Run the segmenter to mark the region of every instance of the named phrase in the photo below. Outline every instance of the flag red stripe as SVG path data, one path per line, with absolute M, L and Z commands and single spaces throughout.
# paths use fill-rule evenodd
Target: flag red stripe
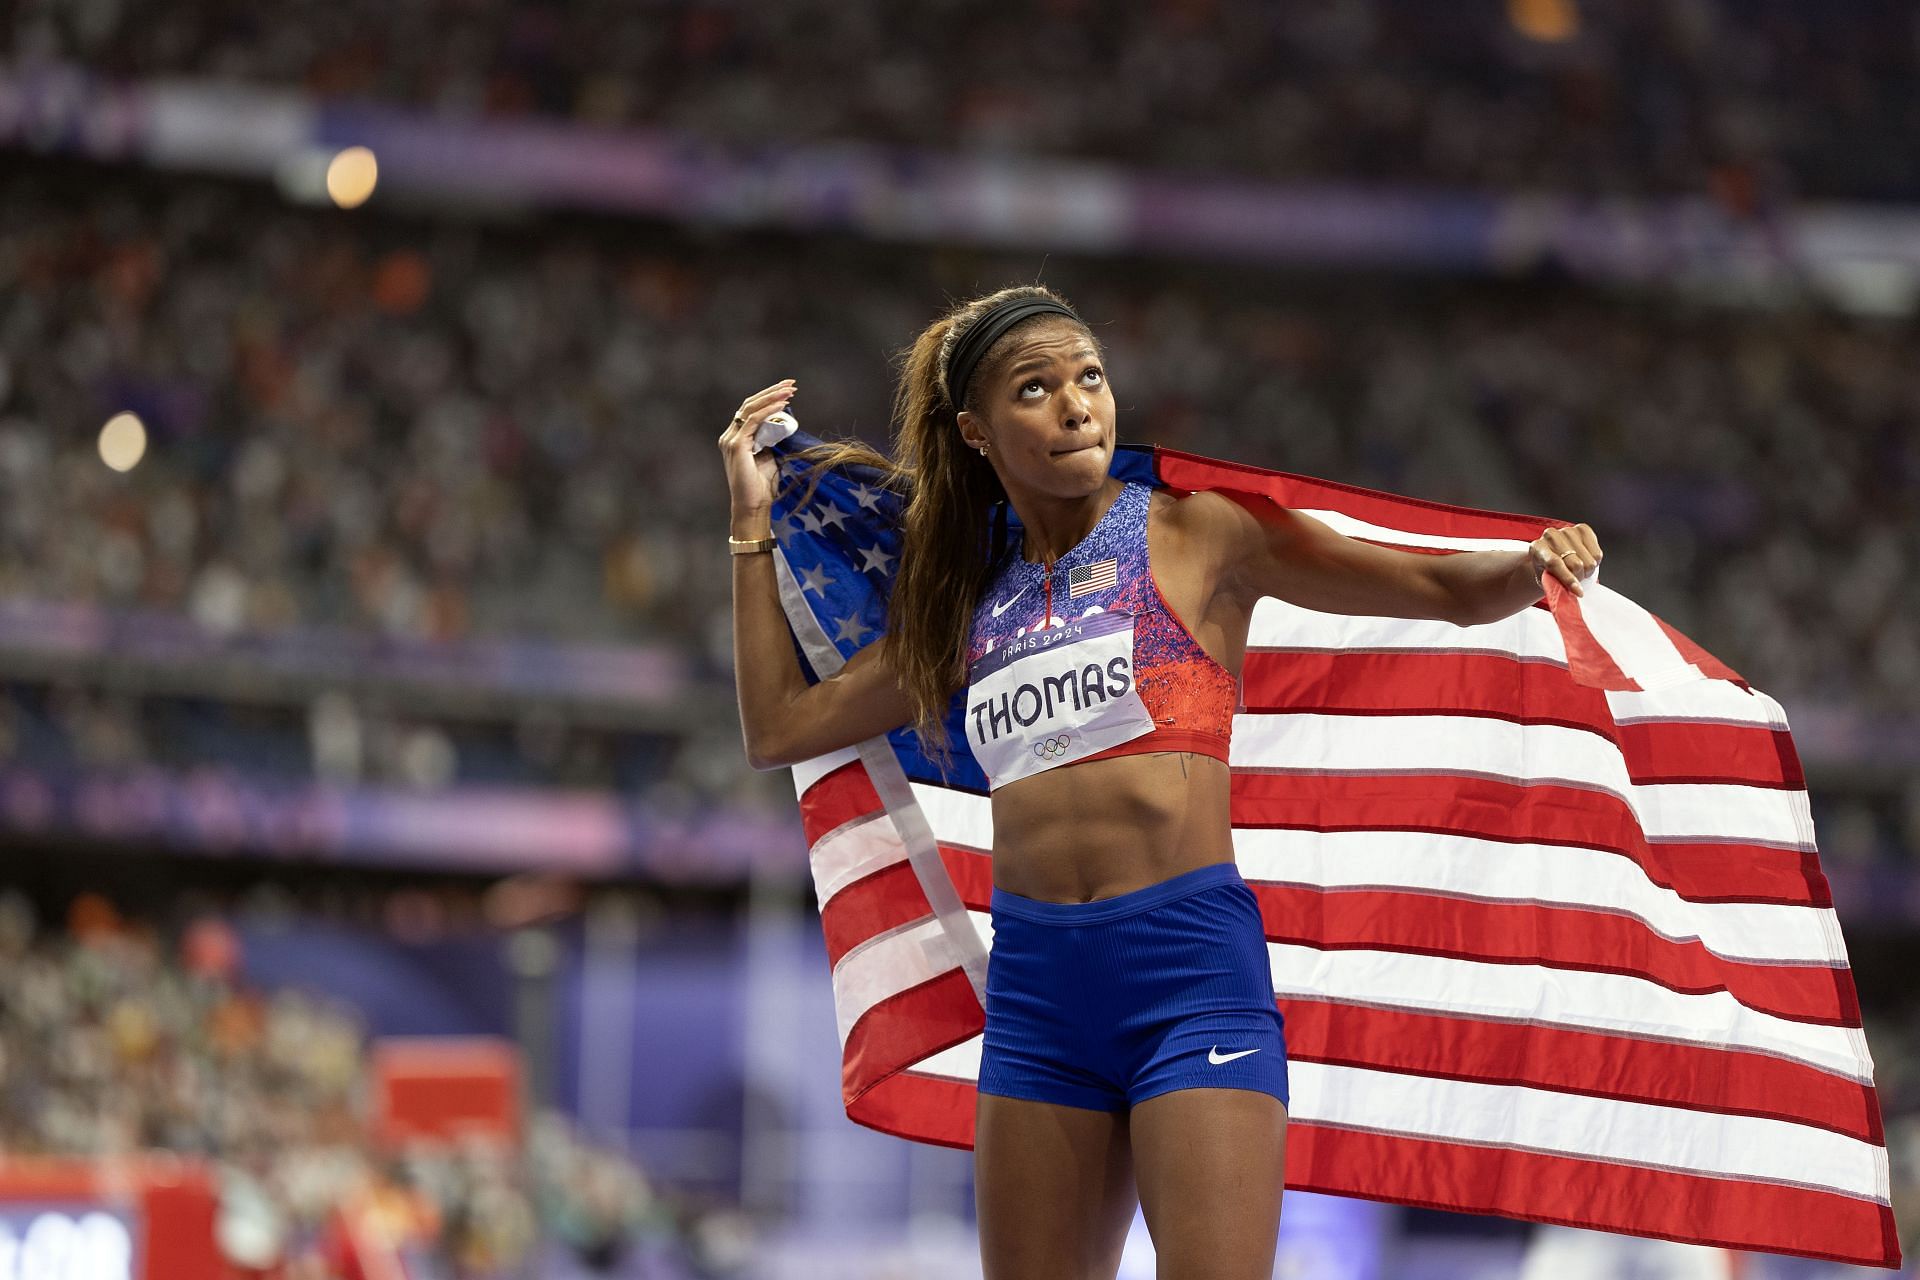
M 824 835 L 854 818 L 882 810 L 884 806 L 861 761 L 852 760 L 815 781 L 800 798 L 800 808 L 806 842 L 811 846 Z
M 1555 724 L 1588 731 L 1615 742 L 1634 782 L 1718 782 L 1803 789 L 1804 781 L 1787 732 L 1764 727 L 1683 721 L 1647 721 L 1617 726 L 1602 691 L 1568 684 L 1560 671 L 1500 655 L 1403 652 L 1321 652 L 1262 649 L 1248 651 L 1243 670 L 1243 695 L 1247 712 L 1307 712 L 1409 715 L 1432 714 L 1476 716 L 1525 724 Z
M 1616 725 L 1612 731 L 1634 783 L 1734 783 L 1804 789 L 1806 784 L 1787 731 L 1761 727 L 1693 722 L 1645 721 Z
M 842 888 L 820 910 L 830 965 L 837 965 L 845 954 L 859 944 L 890 930 L 928 917 L 933 912 L 911 864 L 898 861 Z
M 1402 650 L 1332 652 L 1249 646 L 1243 667 L 1243 698 L 1248 711 L 1373 711 L 1399 713 L 1475 714 L 1525 722 L 1565 724 L 1605 734 L 1614 721 L 1602 691 L 1567 685 L 1561 668 L 1520 660 L 1506 654 L 1434 652 Z
M 976 1093 L 971 1083 L 902 1071 L 879 1082 L 847 1105 L 847 1115 L 855 1122 L 893 1136 L 965 1149 L 973 1147 Z
M 939 847 L 945 867 L 964 904 L 972 910 L 989 911 L 992 885 L 991 856 L 978 850 L 942 843 Z
M 1568 523 L 1554 518 L 1489 511 L 1405 497 L 1323 479 L 1217 460 L 1156 446 L 1154 450 L 1155 473 L 1163 484 L 1182 490 L 1223 489 L 1262 495 L 1291 508 L 1335 509 L 1358 520 L 1394 529 L 1439 537 L 1498 538 L 1532 541 L 1548 527 L 1563 527 Z
M 1584 616 L 1566 587 L 1550 575 L 1545 580 L 1546 599 L 1561 632 L 1571 678 L 1577 683 L 1606 690 L 1637 691 L 1642 687 L 1620 668 L 1610 652 L 1593 635 Z
M 1652 882 L 1697 902 L 1731 901 L 1830 906 L 1830 898 L 1813 853 L 1736 842 L 1648 843 L 1630 809 L 1616 797 L 1594 790 L 1541 783 L 1530 785 L 1451 775 L 1330 775 L 1235 771 L 1232 780 L 1232 825 L 1324 831 L 1407 830 L 1467 835 L 1480 838 L 1594 848 L 1631 858 Z
M 1884 1205 L 1834 1193 L 1428 1139 L 1355 1131 L 1299 1122 L 1289 1126 L 1287 1160 L 1289 1187 L 1659 1237 L 1697 1244 L 1778 1251 L 1866 1265 L 1896 1266 L 1900 1257 L 1891 1210 Z
M 965 973 L 956 967 L 873 1005 L 851 1028 L 842 1054 L 843 1100 L 850 1103 L 892 1074 L 983 1031 L 985 1013 Z
M 1667 939 L 1633 916 L 1543 904 L 1491 902 L 1424 892 L 1360 889 L 1324 890 L 1316 887 L 1255 884 L 1268 940 L 1330 950 L 1369 949 L 1496 963 L 1527 964 L 1636 977 L 1687 995 L 1726 991 L 1746 1007 L 1785 1018 L 1826 1025 L 1859 1026 L 1859 1011 L 1836 980 L 1837 969 L 1822 966 L 1766 964 L 1720 958 L 1698 942 Z
M 1389 1009 L 1290 997 L 1277 1002 L 1284 1015 L 1289 1058 L 1450 1079 L 1544 1088 L 1602 1098 L 1679 1105 L 1693 1109 L 1805 1123 L 1879 1145 L 1885 1142 L 1879 1111 L 1871 1087 L 1806 1065 L 1758 1053 L 1521 1023 Z

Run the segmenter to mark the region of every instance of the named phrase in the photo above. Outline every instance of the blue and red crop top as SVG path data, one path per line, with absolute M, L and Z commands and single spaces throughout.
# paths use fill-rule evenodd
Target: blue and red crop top
M 966 721 L 969 744 L 993 788 L 1059 765 L 1134 753 L 1190 750 L 1227 760 L 1237 679 L 1200 646 L 1163 598 L 1151 570 L 1146 534 L 1152 490 L 1145 484 L 1128 483 L 1085 538 L 1048 567 L 1009 554 L 983 592 L 970 621 Z

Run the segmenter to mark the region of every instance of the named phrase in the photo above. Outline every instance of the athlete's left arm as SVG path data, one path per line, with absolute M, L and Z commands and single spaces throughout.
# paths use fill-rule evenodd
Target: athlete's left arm
M 1542 596 L 1541 571 L 1555 575 L 1576 595 L 1584 594 L 1578 580 L 1597 566 L 1603 555 L 1592 529 L 1585 524 L 1550 529 L 1524 551 L 1486 551 L 1433 554 L 1389 548 L 1344 535 L 1315 518 L 1258 496 L 1222 493 L 1223 502 L 1208 504 L 1225 562 L 1220 585 L 1251 602 L 1270 595 L 1316 611 L 1344 614 L 1439 619 L 1465 626 L 1494 621 L 1530 605 Z

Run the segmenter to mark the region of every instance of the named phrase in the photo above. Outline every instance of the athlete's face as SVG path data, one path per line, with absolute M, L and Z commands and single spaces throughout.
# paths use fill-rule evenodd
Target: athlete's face
M 1098 490 L 1106 478 L 1115 443 L 1115 406 L 1099 353 L 1086 329 L 1063 318 L 1046 318 L 1015 330 L 1008 353 L 983 372 L 974 393 L 974 409 L 957 415 L 962 436 L 971 447 L 989 446 L 988 456 L 1010 490 L 1023 489 L 1061 498 L 1080 497 Z

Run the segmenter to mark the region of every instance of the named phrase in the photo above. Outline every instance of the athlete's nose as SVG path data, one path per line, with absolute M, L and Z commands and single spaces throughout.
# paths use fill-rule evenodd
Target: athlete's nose
M 1064 388 L 1064 422 L 1070 424 L 1076 421 L 1091 423 L 1091 400 L 1082 388 L 1070 385 Z

